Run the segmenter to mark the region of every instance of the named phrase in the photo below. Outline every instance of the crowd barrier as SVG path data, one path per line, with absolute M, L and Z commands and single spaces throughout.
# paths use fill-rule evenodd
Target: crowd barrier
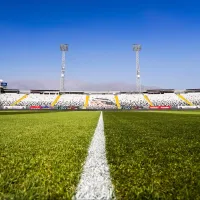
M 102 109 L 102 108 L 84 109 L 80 107 L 63 107 L 41 106 L 29 106 L 31 107 L 23 106 L 1 106 L 0 109 L 7 110 L 30 110 L 50 110 L 114 110 L 112 111 L 119 110 L 117 111 L 122 110 L 158 110 L 167 109 L 165 110 L 173 109 L 177 110 L 186 109 L 200 109 L 200 106 L 180 106 L 176 107 L 166 106 L 152 106 L 140 108 L 138 107 L 133 108 L 129 107 L 129 108 L 113 109 Z

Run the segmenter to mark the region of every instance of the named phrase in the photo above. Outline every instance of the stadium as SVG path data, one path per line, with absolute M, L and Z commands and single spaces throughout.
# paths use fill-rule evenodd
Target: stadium
M 172 89 L 168 90 L 167 89 L 161 90 L 148 90 L 142 93 L 134 92 L 107 91 L 96 92 L 94 91 L 68 92 L 64 92 L 48 90 L 31 90 L 26 93 L 24 91 L 9 89 L 5 89 L 1 88 L 1 96 L 0 103 L 1 109 L 60 109 L 64 110 L 69 109 L 76 109 L 80 110 L 85 109 L 95 110 L 98 109 L 102 110 L 107 109 L 112 109 L 119 110 L 123 109 L 127 110 L 140 109 L 196 109 L 200 108 L 200 89 L 188 89 L 181 92 Z
M 161 89 L 141 91 L 138 52 L 136 52 L 136 80 L 137 90 L 132 92 L 114 91 L 65 91 L 64 87 L 65 69 L 65 48 L 63 52 L 61 44 L 62 58 L 62 64 L 60 84 L 60 90 L 36 90 L 22 91 L 18 89 L 8 89 L 8 83 L 1 80 L 0 104 L 1 134 L 1 180 L 0 199 L 75 199 L 79 200 L 104 199 L 200 199 L 200 194 L 199 142 L 200 96 L 200 89 L 177 90 L 173 89 Z M 76 111 L 74 112 L 60 112 L 62 111 Z
M 200 1 L 178 1 L 174 2 L 153 0 L 135 1 L 128 0 L 118 1 L 82 1 L 78 0 L 70 1 L 27 1 L 23 0 L 15 1 L 1 1 L 0 10 L 0 53 L 0 200 L 200 200 L 200 89 L 199 84 L 200 64 L 200 31 L 199 27 L 200 15 Z
M 136 53 L 136 91 L 129 92 L 115 91 L 103 91 L 99 92 L 91 91 L 65 91 L 64 84 L 65 86 L 65 55 L 68 50 L 68 44 L 61 44 L 60 49 L 62 53 L 62 60 L 60 80 L 60 90 L 37 90 L 21 91 L 17 89 L 7 89 L 7 82 L 3 82 L 3 80 L 0 80 L 1 85 L 0 87 L 1 91 L 0 106 L 1 109 L 57 109 L 65 110 L 68 109 L 72 110 L 76 109 L 77 110 L 86 109 L 90 110 L 121 109 L 125 109 L 127 110 L 134 109 L 196 109 L 200 108 L 200 89 L 188 89 L 184 90 L 166 89 L 149 90 L 143 91 L 141 90 L 140 71 L 140 66 L 139 53 L 141 50 L 141 44 L 134 44 L 133 49 Z

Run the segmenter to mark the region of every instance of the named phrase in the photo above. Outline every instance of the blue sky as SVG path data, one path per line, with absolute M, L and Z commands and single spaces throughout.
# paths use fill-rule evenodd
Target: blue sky
M 188 88 L 200 88 L 200 6 L 199 1 L 167 1 L 145 0 L 141 1 L 127 0 L 119 1 L 113 0 L 89 1 L 87 0 L 83 1 L 75 0 L 71 1 L 63 0 L 58 1 L 44 0 L 25 1 L 21 0 L 16 1 L 9 0 L 0 2 L 0 78 L 7 81 L 34 80 L 38 81 L 45 80 L 49 81 L 53 80 L 59 83 L 61 63 L 61 53 L 58 46 L 62 43 L 69 43 L 69 50 L 66 55 L 67 60 L 66 79 L 70 80 L 74 80 L 97 84 L 120 82 L 124 83 L 135 84 L 135 55 L 132 49 L 132 43 L 139 43 L 142 45 L 141 58 L 141 80 L 143 85 L 160 87 L 181 89 Z

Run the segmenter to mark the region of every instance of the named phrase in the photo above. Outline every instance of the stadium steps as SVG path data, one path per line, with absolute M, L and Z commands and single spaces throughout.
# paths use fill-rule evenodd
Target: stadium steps
M 192 106 L 193 106 L 193 104 L 183 96 L 181 94 L 177 94 L 178 97 L 189 105 Z
M 14 106 L 21 102 L 23 99 L 27 98 L 28 95 L 27 94 L 23 96 L 12 104 L 10 105 L 13 106 Z
M 120 109 L 121 108 L 119 100 L 118 95 L 115 95 L 115 99 L 118 109 Z
M 59 94 L 51 104 L 51 106 L 55 106 L 60 98 L 62 96 L 60 95 Z
M 86 97 L 84 105 L 84 109 L 86 109 L 88 105 L 89 99 L 90 96 L 88 95 L 86 95 Z
M 143 95 L 145 99 L 148 103 L 150 106 L 154 106 L 153 103 L 152 103 L 147 95 Z

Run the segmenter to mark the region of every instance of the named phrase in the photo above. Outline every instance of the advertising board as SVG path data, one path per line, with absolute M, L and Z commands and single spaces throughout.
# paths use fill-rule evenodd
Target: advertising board
M 26 109 L 26 106 L 3 106 L 3 109 Z
M 41 106 L 30 106 L 30 109 L 33 110 L 37 109 L 41 109 Z
M 171 106 L 150 106 L 149 109 L 171 109 Z
M 178 109 L 195 109 L 200 108 L 200 106 L 178 106 Z
M 41 106 L 41 109 L 51 109 L 51 107 L 47 106 Z
M 5 82 L 1 82 L 1 86 L 3 87 L 7 87 L 7 83 Z

